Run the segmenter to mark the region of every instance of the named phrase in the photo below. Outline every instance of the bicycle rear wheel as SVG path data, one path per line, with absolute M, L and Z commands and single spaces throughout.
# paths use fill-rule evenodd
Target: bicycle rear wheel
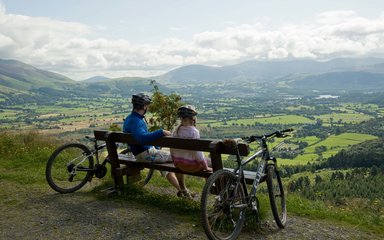
M 275 166 L 271 164 L 267 166 L 267 184 L 269 196 L 271 207 L 276 224 L 281 228 L 284 228 L 286 223 L 287 217 L 286 206 L 286 202 L 285 195 L 280 175 Z
M 154 169 L 148 169 L 148 171 L 141 171 L 141 181 L 140 179 L 139 184 L 143 186 L 147 184 L 151 179 L 153 175 L 154 171 Z M 126 155 L 130 153 L 131 153 L 131 151 L 129 147 L 126 149 L 125 149 L 121 152 L 118 154 L 126 154 Z
M 46 179 L 51 188 L 60 193 L 70 193 L 78 190 L 82 187 L 89 181 L 90 181 L 93 175 L 93 158 L 92 154 L 89 149 L 85 145 L 76 143 L 69 143 L 71 144 L 66 144 L 56 149 L 49 159 L 46 166 Z
M 244 223 L 245 217 L 245 208 L 247 207 L 243 185 L 238 182 L 236 176 L 232 172 L 225 170 L 218 170 L 209 177 L 203 189 L 201 200 L 201 220 L 206 234 L 209 239 L 236 239 L 240 233 Z

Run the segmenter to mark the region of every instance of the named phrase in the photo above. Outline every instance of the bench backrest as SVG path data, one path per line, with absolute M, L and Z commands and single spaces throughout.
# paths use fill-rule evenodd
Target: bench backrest
M 213 171 L 223 168 L 221 154 L 227 154 L 236 155 L 236 150 L 228 146 L 223 144 L 222 140 L 196 139 L 192 139 L 172 137 L 163 137 L 148 143 L 148 145 L 171 148 L 209 152 L 212 161 L 212 165 Z M 120 132 L 100 131 L 94 131 L 95 138 L 98 140 L 102 140 L 106 141 L 109 154 L 111 158 L 117 158 L 117 154 L 116 143 L 125 143 L 133 145 L 138 144 L 131 134 L 124 133 Z M 247 144 L 239 143 L 239 152 L 241 156 L 247 156 L 250 152 Z

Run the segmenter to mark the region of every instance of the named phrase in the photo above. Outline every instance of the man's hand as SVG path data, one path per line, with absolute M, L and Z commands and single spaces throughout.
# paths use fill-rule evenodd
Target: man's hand
M 163 135 L 166 136 L 170 136 L 173 134 L 169 131 L 165 130 L 163 130 Z

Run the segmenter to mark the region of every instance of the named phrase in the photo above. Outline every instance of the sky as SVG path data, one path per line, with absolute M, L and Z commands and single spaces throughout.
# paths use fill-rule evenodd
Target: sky
M 0 59 L 15 59 L 42 69 L 59 73 L 75 80 L 81 80 L 95 76 L 117 77 L 136 76 L 146 77 L 158 75 L 179 67 L 192 64 L 202 64 L 212 66 L 221 66 L 234 64 L 250 60 L 279 60 L 304 59 L 325 60 L 340 57 L 384 57 L 384 1 L 376 0 L 238 0 L 108 0 L 0 0 Z

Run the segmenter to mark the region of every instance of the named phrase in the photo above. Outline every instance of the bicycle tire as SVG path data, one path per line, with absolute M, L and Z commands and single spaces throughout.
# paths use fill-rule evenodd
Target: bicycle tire
M 244 224 L 246 201 L 243 185 L 238 182 L 235 174 L 227 170 L 218 170 L 209 177 L 204 186 L 201 198 L 201 221 L 205 232 L 208 238 L 212 240 L 232 239 L 236 239 L 240 233 Z M 235 207 L 234 205 L 240 206 L 238 205 L 241 204 L 244 206 L 240 207 Z
M 50 187 L 54 190 L 60 193 L 71 193 L 76 191 L 83 187 L 88 181 L 90 181 L 93 175 L 93 169 L 94 165 L 93 161 L 93 157 L 88 147 L 82 144 L 76 143 L 70 143 L 61 146 L 54 151 L 50 157 L 46 165 L 46 179 Z M 71 174 L 73 167 L 77 164 L 79 160 L 85 160 L 82 164 L 78 166 L 80 170 L 74 172 L 77 174 Z
M 287 218 L 286 203 L 285 194 L 282 183 L 281 178 L 279 173 L 276 169 L 275 165 L 272 164 L 267 166 L 267 183 L 269 198 L 275 222 L 280 228 L 284 228 L 286 223 Z
M 139 184 L 143 186 L 146 186 L 144 185 L 148 184 L 152 177 L 154 172 L 154 169 L 148 169 L 148 172 L 146 173 L 143 171 L 141 171 L 141 179 L 143 179 L 139 181 Z M 132 151 L 130 149 L 129 147 L 126 149 L 125 149 L 121 152 L 118 154 L 126 154 Z

